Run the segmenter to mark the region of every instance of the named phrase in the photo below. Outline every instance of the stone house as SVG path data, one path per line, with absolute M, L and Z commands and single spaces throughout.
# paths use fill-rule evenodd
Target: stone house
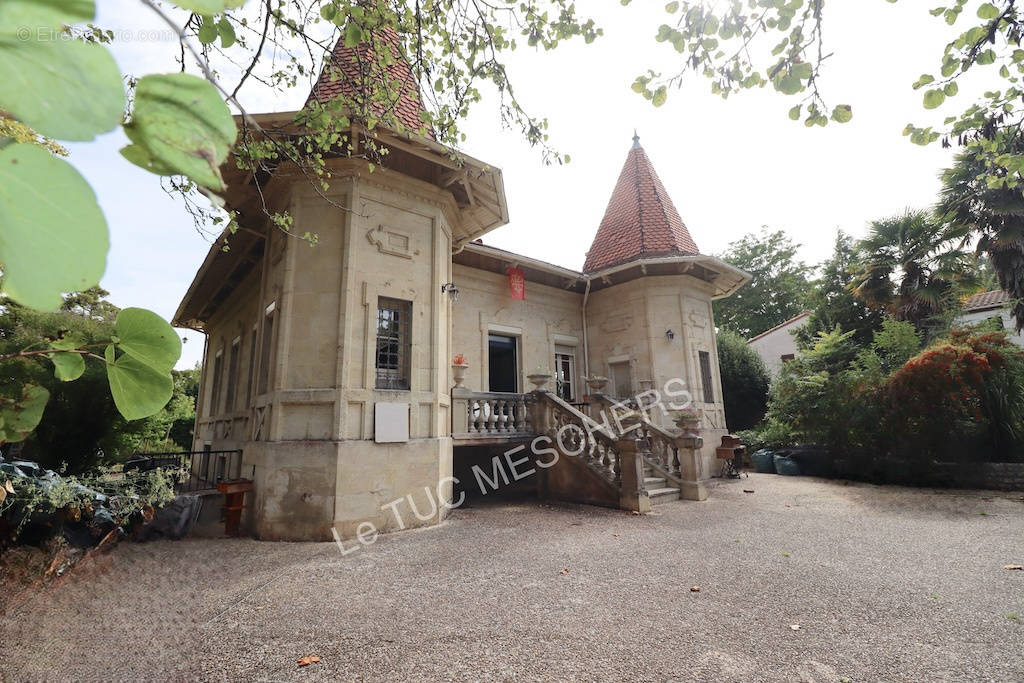
M 1014 300 L 1011 294 L 1003 290 L 994 290 L 973 295 L 964 302 L 962 311 L 957 320 L 962 324 L 977 324 L 992 319 L 997 319 L 1000 327 L 1008 331 L 1010 340 L 1020 346 L 1024 346 L 1024 334 L 1016 330 L 1016 323 L 1011 311 L 1011 306 Z
M 750 279 L 741 271 L 699 251 L 636 137 L 581 272 L 482 244 L 479 238 L 509 222 L 501 171 L 494 165 L 451 152 L 431 139 L 365 127 L 355 119 L 347 133 L 355 144 L 370 140 L 388 150 L 387 163 L 372 169 L 366 160 L 342 154 L 328 161 L 333 177 L 326 193 L 312 186 L 300 173 L 284 164 L 260 178 L 226 164 L 227 205 L 238 212 L 241 229 L 231 237 L 229 251 L 214 243 L 176 313 L 174 324 L 204 332 L 206 343 L 195 434 L 195 450 L 240 450 L 243 471 L 255 481 L 247 503 L 247 523 L 256 537 L 268 539 L 323 539 L 436 523 L 471 486 L 456 473 L 473 471 L 468 463 L 485 463 L 486 479 L 509 478 L 510 456 L 494 465 L 488 460 L 572 424 L 583 427 L 575 445 L 557 442 L 558 464 L 516 482 L 544 496 L 644 510 L 653 496 L 702 499 L 715 462 L 715 445 L 726 432 L 711 302 L 732 293 Z M 630 436 L 588 433 L 603 406 L 672 383 L 689 391 L 702 416 L 702 439 L 676 431 L 663 411 L 651 410 Z M 268 224 L 264 209 L 291 213 L 295 233 L 316 232 L 320 239 L 314 248 Z M 295 112 L 257 116 L 262 128 L 295 129 Z M 555 375 L 551 392 L 532 392 L 528 376 L 539 367 Z M 456 387 L 453 359 L 459 353 L 468 363 L 462 387 Z M 335 82 L 325 73 L 311 97 L 329 97 Z M 604 391 L 587 388 L 586 377 L 608 377 Z
M 769 373 L 773 379 L 777 377 L 784 363 L 795 358 L 799 351 L 794 334 L 810 321 L 811 311 L 804 311 L 792 318 L 748 340 L 747 344 L 762 358 Z

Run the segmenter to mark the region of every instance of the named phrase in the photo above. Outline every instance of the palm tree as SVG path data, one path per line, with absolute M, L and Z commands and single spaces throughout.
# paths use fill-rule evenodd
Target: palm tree
M 958 247 L 957 234 L 930 211 L 908 210 L 902 214 L 871 222 L 867 237 L 858 243 L 858 260 L 851 288 L 855 295 L 871 307 L 883 309 L 893 318 L 910 322 L 918 326 L 955 305 L 960 285 L 969 285 L 973 277 L 972 255 Z
M 944 171 L 941 199 L 938 209 L 966 240 L 975 238 L 976 251 L 979 255 L 987 255 L 998 276 L 999 286 L 1010 294 L 1013 299 L 1012 309 L 1018 332 L 1024 327 L 1024 193 L 1019 185 L 1014 187 L 1010 181 L 1021 181 L 1019 172 L 1010 175 L 1001 165 L 989 163 L 994 153 L 986 151 L 985 146 L 972 147 L 957 156 L 953 167 Z M 1001 140 L 998 148 L 1019 158 L 1024 152 L 1024 141 L 1018 136 Z

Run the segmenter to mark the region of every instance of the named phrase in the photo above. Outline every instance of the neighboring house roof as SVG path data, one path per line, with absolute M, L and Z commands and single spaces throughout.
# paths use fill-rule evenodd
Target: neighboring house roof
M 323 103 L 341 94 L 366 106 L 361 116 L 371 113 L 379 116 L 385 111 L 393 109 L 396 120 L 412 132 L 419 132 L 425 125 L 420 115 L 425 112 L 420 94 L 418 82 L 403 52 L 399 35 L 392 27 L 385 27 L 377 30 L 377 43 L 390 49 L 392 59 L 385 65 L 378 64 L 379 60 L 374 57 L 371 43 L 364 42 L 355 47 L 345 47 L 343 35 L 337 42 L 330 57 L 326 60 L 321 75 L 308 96 L 307 103 L 315 99 Z M 396 85 L 397 99 L 389 103 L 364 101 L 364 94 L 370 92 L 372 82 L 383 83 L 385 78 Z M 431 139 L 435 137 L 434 132 L 429 128 L 424 131 Z
M 751 343 L 789 326 L 805 318 L 809 317 L 812 313 L 811 311 L 804 311 L 788 320 L 748 340 L 747 344 Z
M 1001 290 L 994 290 L 971 296 L 964 304 L 964 312 L 973 312 L 1001 308 L 1011 301 L 1012 297 L 1008 292 Z
M 635 134 L 634 142 L 623 167 L 601 223 L 587 256 L 583 270 L 588 273 L 646 257 L 700 254 L 698 249 Z

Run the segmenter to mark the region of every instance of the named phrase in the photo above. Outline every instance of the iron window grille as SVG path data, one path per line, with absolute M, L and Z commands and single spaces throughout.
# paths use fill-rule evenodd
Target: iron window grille
M 376 354 L 376 389 L 410 390 L 411 320 L 412 302 L 385 297 L 378 297 Z

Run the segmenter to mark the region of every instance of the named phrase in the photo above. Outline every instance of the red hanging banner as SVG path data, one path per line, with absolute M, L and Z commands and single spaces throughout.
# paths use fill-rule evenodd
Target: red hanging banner
M 522 270 L 514 267 L 509 267 L 507 271 L 509 279 L 510 294 L 513 299 L 525 300 L 525 278 Z

